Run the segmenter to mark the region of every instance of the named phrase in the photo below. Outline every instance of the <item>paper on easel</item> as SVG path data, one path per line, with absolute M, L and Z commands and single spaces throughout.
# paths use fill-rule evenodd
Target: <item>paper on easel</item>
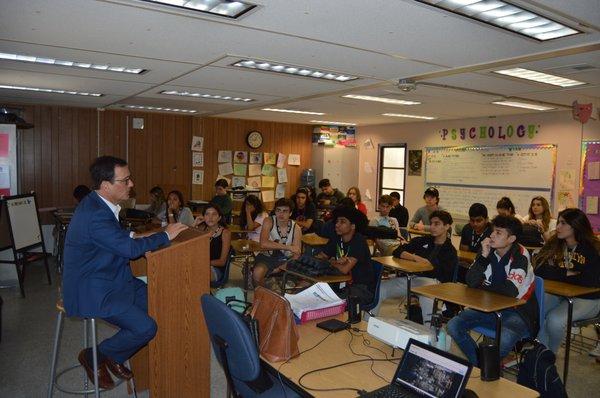
M 598 214 L 598 196 L 588 196 L 586 199 L 586 213 L 589 214 L 593 215 Z
M 596 161 L 594 162 L 589 162 L 588 165 L 588 173 L 587 171 L 588 180 L 596 180 L 600 179 L 600 162 Z
M 302 314 L 307 311 L 331 307 L 343 304 L 345 301 L 335 294 L 335 293 L 327 283 L 319 282 L 297 294 L 285 294 L 285 298 L 289 301 L 291 307 L 295 315 L 299 318 L 301 318 Z

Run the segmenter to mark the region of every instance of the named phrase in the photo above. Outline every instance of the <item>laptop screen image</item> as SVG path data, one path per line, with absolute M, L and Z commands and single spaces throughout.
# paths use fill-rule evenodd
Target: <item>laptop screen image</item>
M 472 366 L 465 360 L 415 340 L 411 339 L 405 349 L 403 357 L 394 377 L 394 383 L 405 386 L 423 396 L 428 397 L 459 398 L 464 390 L 469 377 Z

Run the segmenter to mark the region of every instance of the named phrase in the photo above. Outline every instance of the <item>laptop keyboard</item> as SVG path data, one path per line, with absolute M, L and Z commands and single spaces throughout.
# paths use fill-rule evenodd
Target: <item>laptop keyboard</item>
M 377 398 L 419 398 L 419 395 L 412 392 L 401 386 L 394 384 L 389 385 L 379 389 L 371 392 L 362 397 Z

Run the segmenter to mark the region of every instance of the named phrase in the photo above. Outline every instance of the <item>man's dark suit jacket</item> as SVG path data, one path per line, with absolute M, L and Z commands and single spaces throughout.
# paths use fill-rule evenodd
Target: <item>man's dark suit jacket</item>
M 64 306 L 68 316 L 91 317 L 103 318 L 124 312 L 133 304 L 135 295 L 134 280 L 128 261 L 142 256 L 145 252 L 154 250 L 163 245 L 168 244 L 169 240 L 166 233 L 158 233 L 149 237 L 136 239 L 130 238 L 128 231 L 122 228 L 112 211 L 96 192 L 92 192 L 84 198 L 77 208 L 69 225 L 66 238 L 64 252 L 63 293 Z

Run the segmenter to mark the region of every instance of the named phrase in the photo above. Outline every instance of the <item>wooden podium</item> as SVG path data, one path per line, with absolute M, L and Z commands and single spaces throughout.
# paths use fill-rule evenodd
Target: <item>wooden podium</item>
M 201 295 L 210 291 L 209 235 L 205 234 L 201 235 L 195 230 L 187 230 L 182 233 L 167 247 L 153 252 L 149 252 L 143 257 L 131 262 L 132 272 L 137 276 L 147 275 L 148 281 L 148 299 L 149 315 L 158 323 L 158 332 L 154 339 L 131 359 L 137 392 L 150 389 L 151 398 L 174 397 L 197 397 L 208 398 L 210 394 L 210 350 L 209 339 L 199 301 Z

